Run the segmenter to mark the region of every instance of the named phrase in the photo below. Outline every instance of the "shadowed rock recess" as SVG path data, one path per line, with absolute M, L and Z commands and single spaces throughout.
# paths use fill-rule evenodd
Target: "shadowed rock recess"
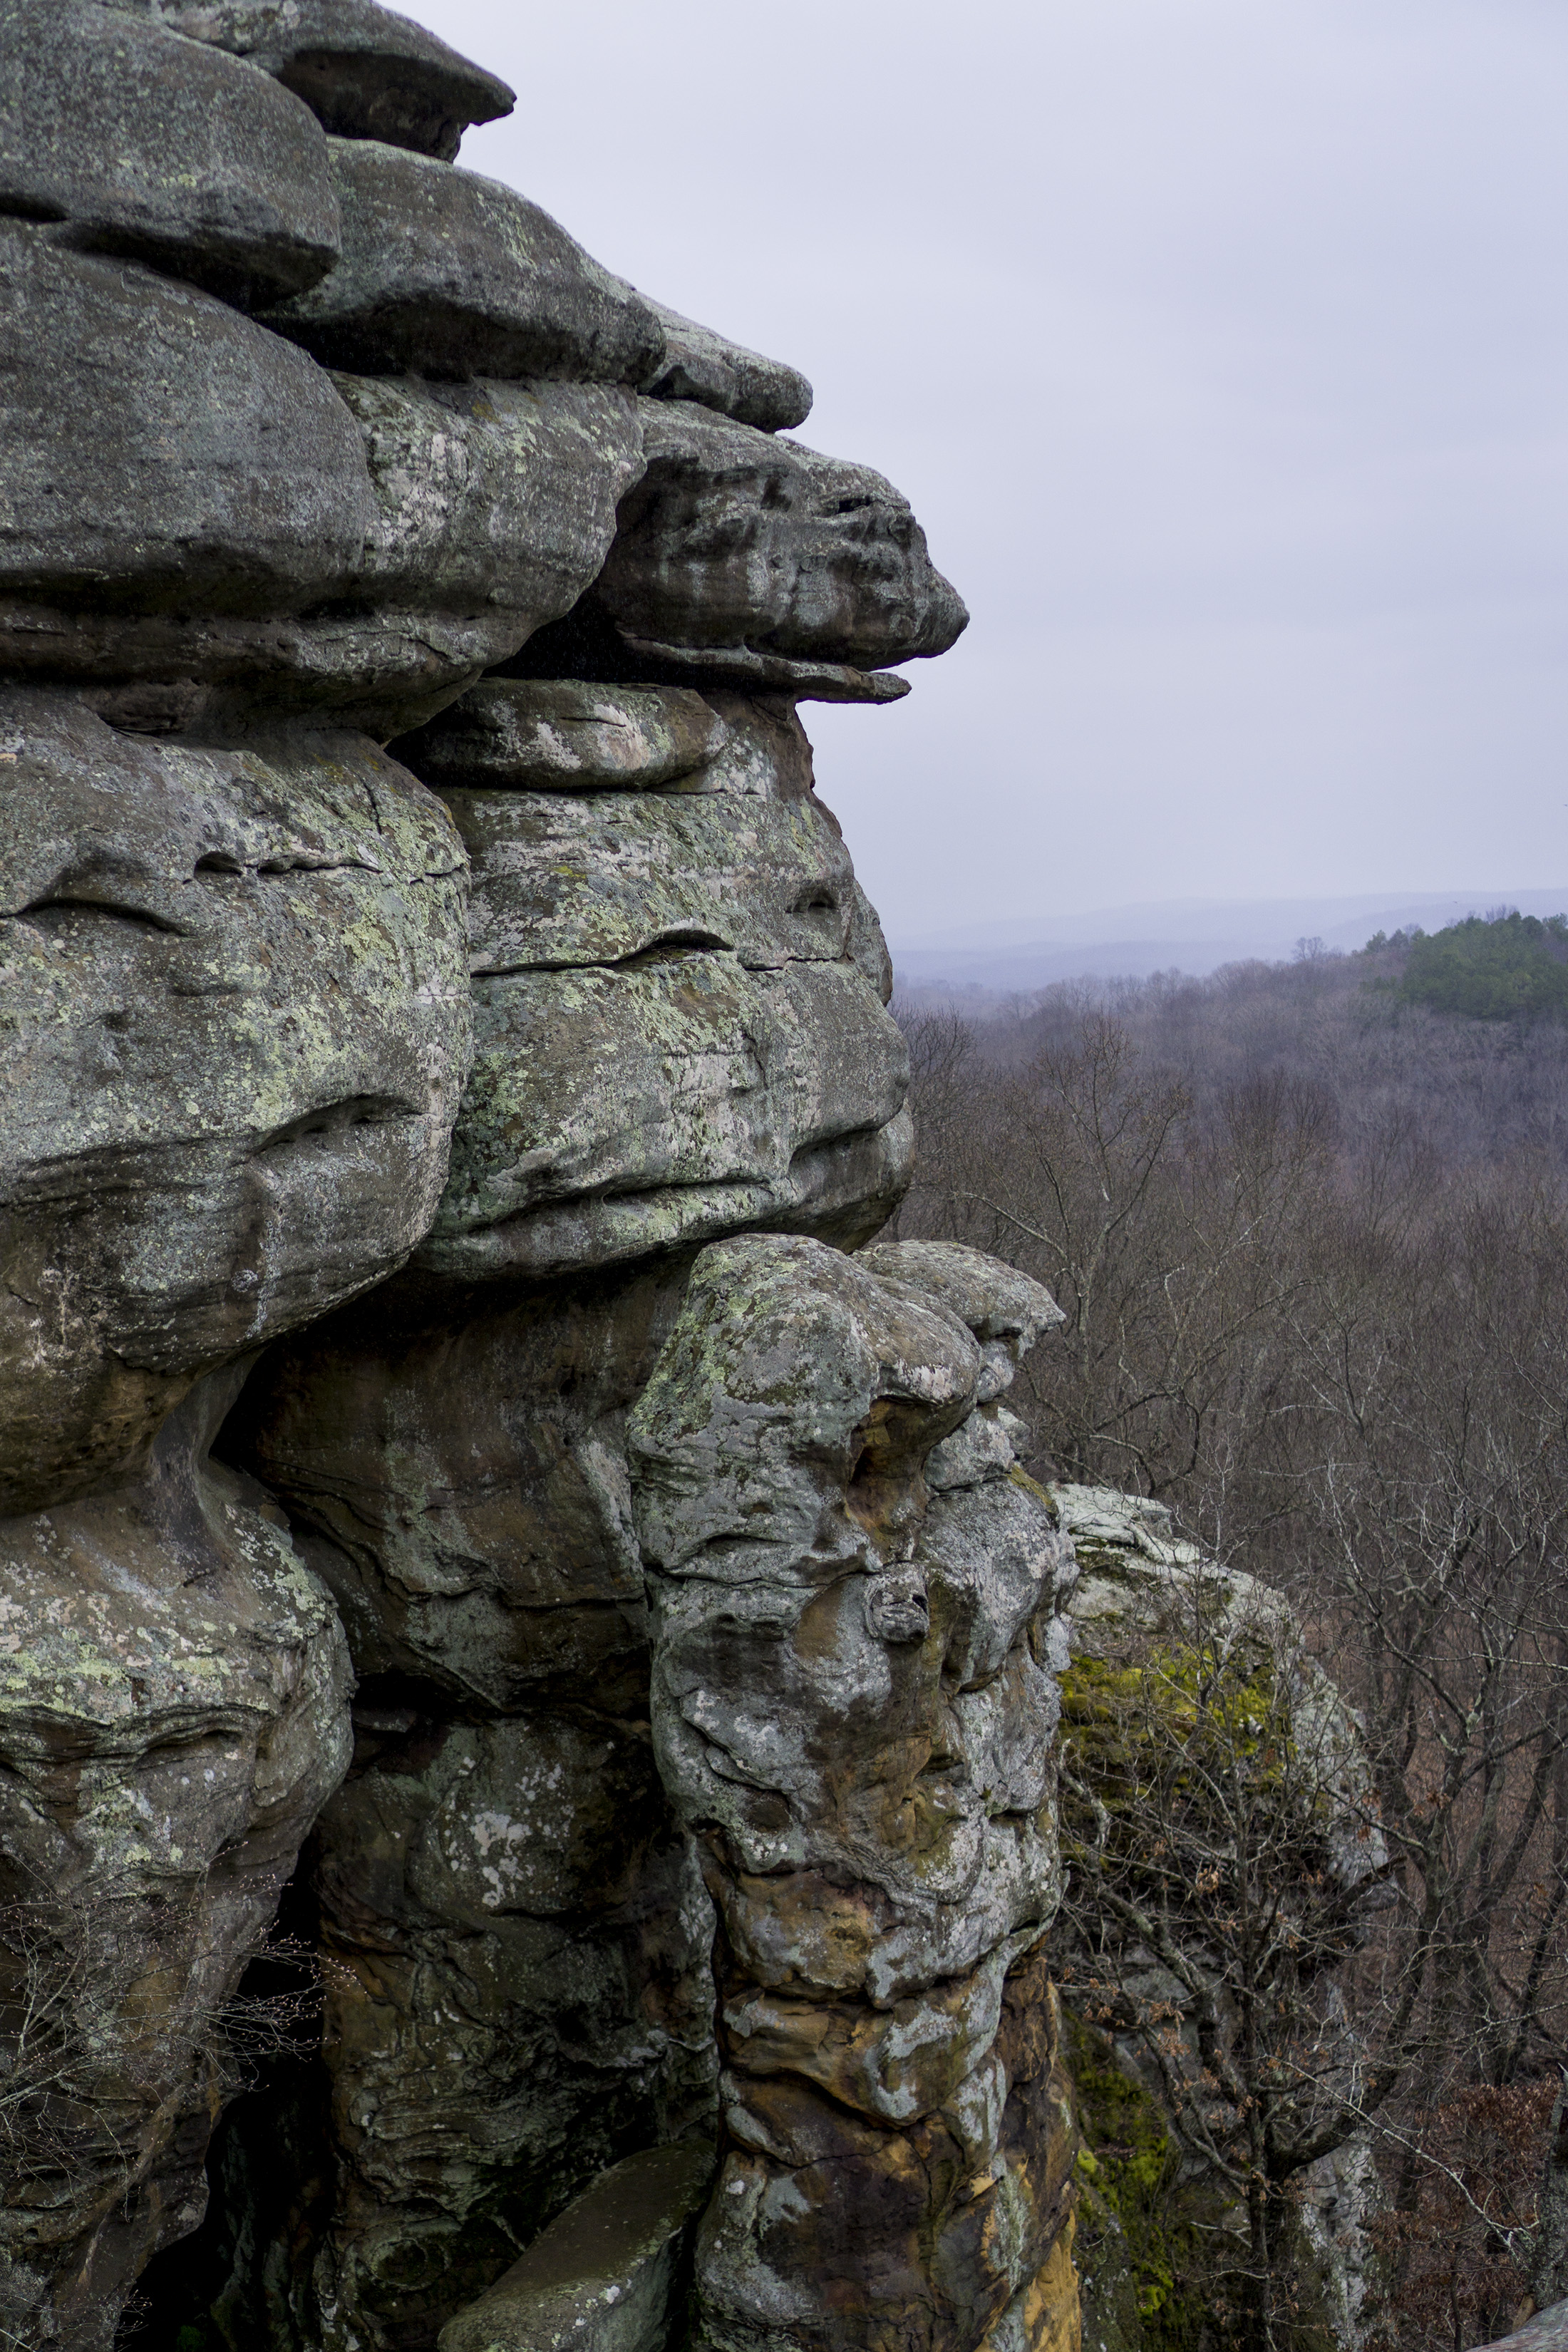
M 463 129 L 510 108 L 505 86 L 373 0 L 0 0 L 0 2344 L 41 2352 L 469 2352 L 572 2345 L 624 2352 L 1040 2352 L 1076 2342 L 1068 2096 L 1042 1942 L 1058 1904 L 1057 1685 L 1073 1559 L 1050 1499 L 1016 1468 L 1002 1391 L 1057 1313 L 1038 1286 L 969 1250 L 874 1244 L 909 1178 L 907 1069 L 880 931 L 815 782 L 801 700 L 889 700 L 965 624 L 905 501 L 879 475 L 786 439 L 811 406 L 804 378 L 630 288 L 523 195 L 454 165 Z

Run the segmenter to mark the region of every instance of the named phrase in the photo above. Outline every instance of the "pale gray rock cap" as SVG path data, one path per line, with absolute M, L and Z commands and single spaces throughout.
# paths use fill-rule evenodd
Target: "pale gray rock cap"
M 690 400 L 767 433 L 793 430 L 809 415 L 814 397 L 811 384 L 799 371 L 739 345 L 657 300 L 652 305 L 665 335 L 665 352 L 661 362 L 638 387 L 652 398 Z
M 80 247 L 145 259 L 240 303 L 286 299 L 318 280 L 337 258 L 339 216 L 321 128 L 300 100 L 238 58 L 193 48 L 149 22 L 134 22 L 85 0 L 0 0 L 0 213 L 58 224 L 58 237 Z
M 1568 2352 L 1568 2299 L 1552 2305 L 1532 2315 L 1529 2320 L 1504 2337 L 1489 2345 L 1478 2348 L 1478 2352 Z
M 1067 1319 L 1045 1286 L 1017 1269 L 968 1245 L 922 1241 L 880 1244 L 862 1254 L 864 1261 L 879 1276 L 906 1283 L 933 1297 L 965 1323 L 981 1345 L 983 1364 L 976 1401 L 986 1404 L 1008 1386 L 1019 1363 L 1047 1330 Z
M 247 59 L 301 97 L 330 131 L 342 136 L 372 139 L 452 161 L 467 127 L 507 115 L 515 104 L 515 94 L 502 80 L 475 66 L 412 20 L 367 0 L 102 0 L 117 13 L 150 15 L 173 31 Z
M 706 2199 L 714 2167 L 714 2150 L 704 2141 L 689 2140 L 631 2156 L 605 2172 L 554 2221 L 487 2294 L 449 2321 L 438 2338 L 440 2352 L 665 2352 L 676 2315 L 673 2308 L 684 2242 Z
M 268 313 L 268 323 L 301 344 L 325 365 L 373 373 L 404 371 L 447 378 L 547 376 L 634 384 L 658 363 L 664 338 L 652 307 L 597 262 L 549 215 L 506 185 L 383 142 L 335 139 L 330 144 L 331 170 L 342 215 L 342 259 L 318 285 Z

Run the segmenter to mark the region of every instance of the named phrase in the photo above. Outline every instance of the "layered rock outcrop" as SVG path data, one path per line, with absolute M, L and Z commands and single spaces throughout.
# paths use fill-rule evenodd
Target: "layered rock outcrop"
M 880 932 L 814 780 L 802 698 L 889 699 L 965 622 L 904 500 L 879 476 L 781 438 L 810 408 L 805 379 L 637 293 L 523 196 L 454 165 L 461 131 L 511 103 L 504 86 L 373 0 L 0 0 L 0 2331 L 28 2347 L 106 2348 L 139 2278 L 159 2324 L 168 2246 L 237 2344 L 362 2352 L 531 2341 L 566 2308 L 626 2352 L 691 2344 L 1031 2351 L 1071 2341 L 1070 2133 L 1042 1940 L 1058 1899 L 1054 1687 L 1071 1564 L 1050 1501 L 1016 1472 L 1000 1391 L 1055 1312 L 1037 1286 L 968 1252 L 868 1246 L 908 1182 L 907 1067 Z M 294 2095 L 244 2089 L 235 2000 L 285 1897 L 315 1940 L 326 2021 Z M 605 2284 L 582 2249 L 634 2178 L 654 2199 Z

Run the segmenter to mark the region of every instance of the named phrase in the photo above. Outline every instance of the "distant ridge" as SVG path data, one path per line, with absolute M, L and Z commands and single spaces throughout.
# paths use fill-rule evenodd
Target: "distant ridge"
M 1245 900 L 1192 898 L 1145 902 L 969 926 L 892 947 L 896 981 L 906 992 L 962 995 L 1029 992 L 1073 978 L 1142 977 L 1165 969 L 1203 977 L 1232 961 L 1289 960 L 1302 939 L 1320 940 L 1328 950 L 1359 950 L 1373 933 L 1419 926 L 1427 931 L 1503 905 L 1537 916 L 1568 910 L 1567 883 L 1549 889 L 1484 888 L 1445 892 Z

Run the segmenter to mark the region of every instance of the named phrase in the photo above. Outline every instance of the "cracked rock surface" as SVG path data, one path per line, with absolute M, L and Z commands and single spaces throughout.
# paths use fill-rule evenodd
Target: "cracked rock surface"
M 907 1186 L 913 1139 L 887 947 L 815 778 L 801 700 L 892 700 L 966 623 L 905 500 L 881 476 L 785 438 L 811 409 L 806 380 L 616 278 L 525 194 L 456 166 L 463 130 L 510 110 L 507 86 L 375 0 L 0 0 L 0 2338 L 26 2352 L 219 2341 L 259 2352 L 473 2352 L 483 2344 L 679 2352 L 1068 2352 L 1076 2308 L 1058 2019 L 1041 1944 L 1058 1898 L 1055 1687 L 1069 1560 L 1050 1501 L 1018 1474 L 1002 1391 L 1055 1313 L 1038 1287 L 969 1251 L 873 1243 Z
M 698 2242 L 695 2340 L 709 2347 L 815 2346 L 833 2325 L 870 2344 L 978 2344 L 1044 2263 L 1067 2218 L 1072 2144 L 1040 1943 L 1058 1899 L 1053 1741 L 1059 1707 L 1048 1666 L 1073 1565 L 1047 1496 L 1013 1469 L 1005 1430 L 977 1397 L 997 1283 L 977 1253 L 938 1251 L 927 1285 L 919 1244 L 855 1261 L 807 1240 L 757 1238 L 716 1244 L 698 1256 L 679 1319 L 628 1424 L 634 1494 L 652 1602 L 654 1742 L 679 1817 L 695 1839 L 721 1925 L 717 1954 L 725 2155 Z M 1035 1328 L 1055 1318 L 1047 1297 L 1033 1286 Z M 935 1495 L 925 1474 L 937 1448 L 949 1456 Z M 992 1415 L 981 1438 L 958 1452 L 976 1415 Z

